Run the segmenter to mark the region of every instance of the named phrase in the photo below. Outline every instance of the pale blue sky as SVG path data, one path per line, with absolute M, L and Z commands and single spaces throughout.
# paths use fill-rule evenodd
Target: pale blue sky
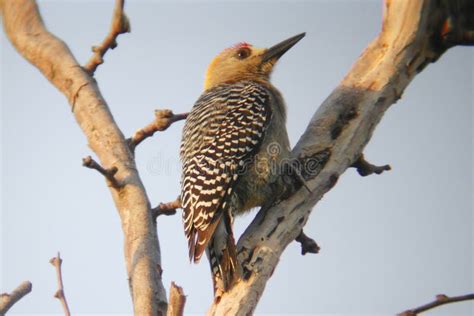
M 301 256 L 299 244 L 292 243 L 282 257 L 257 310 L 261 314 L 284 315 L 293 314 L 390 315 L 429 301 L 438 293 L 455 295 L 473 292 L 473 134 L 473 49 L 454 48 L 416 77 L 399 102 L 388 111 L 366 149 L 366 158 L 375 163 L 391 163 L 393 170 L 380 176 L 360 178 L 354 170 L 348 170 L 315 209 L 306 228 L 307 234 L 315 238 L 322 248 L 320 254 Z M 59 249 L 64 259 L 64 282 L 73 313 L 131 313 L 131 307 L 124 265 L 120 221 L 103 180 L 97 173 L 81 167 L 81 158 L 92 153 L 73 118 L 65 98 L 30 65 L 15 52 L 2 33 L 0 37 L 1 49 L 1 274 L 0 291 L 9 291 L 25 279 L 33 281 L 33 291 L 11 311 L 19 313 L 61 313 L 60 305 L 52 296 L 56 288 L 54 272 L 48 261 Z M 306 30 L 307 36 L 282 58 L 273 76 L 273 82 L 282 92 L 288 103 L 288 128 L 291 141 L 295 144 L 315 110 L 338 83 L 369 42 L 379 32 L 382 9 L 381 1 L 316 1 L 198 2 L 128 1 L 126 9 L 132 24 L 132 33 L 119 37 L 119 47 L 105 55 L 106 62 L 96 71 L 99 85 L 123 133 L 129 135 L 152 120 L 154 108 L 170 108 L 177 112 L 188 111 L 201 92 L 206 65 L 220 50 L 237 42 L 246 41 L 262 48 Z M 90 46 L 99 43 L 108 30 L 114 1 L 40 1 L 43 16 L 50 30 L 66 41 L 79 61 L 84 64 L 90 56 Z M 193 267 L 189 264 L 180 215 L 159 219 L 158 227 L 162 250 L 165 287 L 173 280 L 183 286 L 188 298 L 186 312 L 202 314 L 210 304 L 212 291 L 207 261 Z M 137 164 L 153 205 L 173 199 L 179 192 L 179 169 L 178 150 L 182 123 L 178 123 L 144 143 L 137 149 Z M 472 315 L 473 304 L 465 303 L 438 309 L 430 315 Z M 253 214 L 237 220 L 239 233 L 251 219 Z

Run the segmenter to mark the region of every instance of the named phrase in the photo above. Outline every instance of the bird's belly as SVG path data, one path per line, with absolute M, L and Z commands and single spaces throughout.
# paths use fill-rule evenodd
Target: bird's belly
M 281 144 L 278 142 L 264 142 L 261 147 L 258 153 L 240 176 L 236 188 L 235 192 L 241 204 L 240 210 L 244 212 L 256 207 L 264 205 L 267 201 L 271 201 L 273 197 L 274 186 L 277 182 L 278 177 L 280 177 L 284 169 L 284 164 L 289 154 L 289 149 L 287 144 Z

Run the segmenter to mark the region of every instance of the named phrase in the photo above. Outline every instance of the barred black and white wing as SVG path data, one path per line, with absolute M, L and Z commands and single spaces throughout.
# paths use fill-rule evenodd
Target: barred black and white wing
M 190 259 L 196 262 L 200 259 L 220 220 L 223 213 L 228 211 L 229 203 L 229 198 L 241 172 L 252 159 L 260 146 L 271 116 L 268 91 L 261 85 L 251 82 L 241 82 L 241 83 L 221 85 L 205 92 L 195 104 L 185 123 L 181 148 L 181 158 L 183 166 L 181 189 L 181 199 L 185 232 L 188 242 Z

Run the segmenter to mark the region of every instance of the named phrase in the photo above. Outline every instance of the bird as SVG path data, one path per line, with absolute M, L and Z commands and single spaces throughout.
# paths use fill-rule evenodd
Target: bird
M 270 82 L 271 73 L 280 57 L 304 37 L 306 33 L 302 33 L 285 40 L 269 48 L 258 48 L 246 42 L 241 42 L 225 49 L 214 58 L 208 67 L 204 82 L 204 91 L 195 103 L 186 119 L 183 130 L 180 151 L 182 167 L 180 196 L 184 229 L 188 244 L 190 262 L 198 263 L 205 251 L 210 263 L 215 297 L 229 290 L 241 276 L 241 269 L 238 264 L 236 247 L 232 228 L 235 215 L 243 214 L 256 207 L 265 205 L 275 198 L 275 188 L 280 182 L 282 162 L 289 159 L 291 150 L 286 125 L 286 106 L 281 93 Z

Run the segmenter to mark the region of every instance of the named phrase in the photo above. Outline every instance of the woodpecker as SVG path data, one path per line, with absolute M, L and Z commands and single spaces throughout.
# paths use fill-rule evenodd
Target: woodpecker
M 191 110 L 184 125 L 180 153 L 182 165 L 181 194 L 184 228 L 188 243 L 190 261 L 198 263 L 205 250 L 211 266 L 215 295 L 227 291 L 240 276 L 232 228 L 234 216 L 241 214 L 255 207 L 265 205 L 274 198 L 275 184 L 281 175 L 280 163 L 290 157 L 290 149 L 286 126 L 286 107 L 281 94 L 270 82 L 270 75 L 279 58 L 305 36 L 304 32 L 269 48 L 257 48 L 247 43 L 239 43 L 221 52 L 209 65 L 205 78 L 204 91 Z

